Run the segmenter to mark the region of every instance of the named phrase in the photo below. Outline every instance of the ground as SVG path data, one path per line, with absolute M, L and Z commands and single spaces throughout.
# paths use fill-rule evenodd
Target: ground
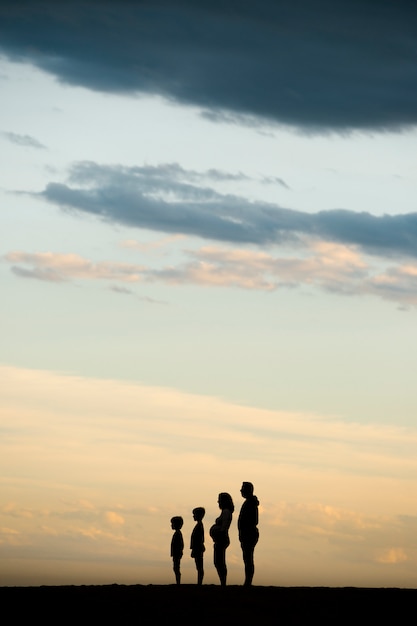
M 43 624 L 66 622 L 73 620 L 80 624 L 101 621 L 122 624 L 131 623 L 188 625 L 199 626 L 211 624 L 218 626 L 223 624 L 244 626 L 263 624 L 278 624 L 282 626 L 298 626 L 317 623 L 321 626 L 347 624 L 363 625 L 407 623 L 412 619 L 417 601 L 417 589 L 316 588 L 254 587 L 247 589 L 236 585 L 223 588 L 213 585 L 194 586 L 156 585 L 110 585 L 106 586 L 80 586 L 0 587 L 0 599 L 4 614 L 18 622 L 22 620 L 42 620 Z

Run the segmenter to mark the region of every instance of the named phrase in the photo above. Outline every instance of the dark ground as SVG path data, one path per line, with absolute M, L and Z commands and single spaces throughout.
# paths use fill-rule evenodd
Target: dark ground
M 285 626 L 317 625 L 321 626 L 347 624 L 351 625 L 416 624 L 417 590 L 389 588 L 345 588 L 269 587 L 255 586 L 249 589 L 238 586 L 221 587 L 213 585 L 183 585 L 179 587 L 172 585 L 110 585 L 106 586 L 80 586 L 0 587 L 0 604 L 4 618 L 18 624 L 29 619 L 44 624 L 65 624 L 71 620 L 79 624 L 111 621 L 115 624 L 186 625 L 201 626 L 205 625 L 252 626 L 263 624 Z

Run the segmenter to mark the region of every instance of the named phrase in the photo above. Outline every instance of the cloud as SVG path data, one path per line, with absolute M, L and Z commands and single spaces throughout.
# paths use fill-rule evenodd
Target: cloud
M 326 241 L 358 246 L 367 253 L 385 256 L 402 255 L 417 256 L 417 213 L 378 216 L 365 212 L 358 213 L 349 210 L 337 209 L 310 213 L 283 208 L 276 204 L 251 201 L 235 195 L 221 193 L 201 184 L 204 173 L 199 174 L 198 181 L 195 172 L 170 165 L 131 167 L 101 165 L 91 162 L 75 163 L 71 169 L 68 184 L 49 183 L 43 191 L 32 195 L 60 207 L 94 215 L 102 219 L 133 227 L 160 231 L 173 234 L 192 235 L 207 239 L 237 243 L 267 245 L 289 243 L 298 244 L 301 238 L 308 236 Z
M 207 246 L 189 253 L 193 260 L 181 266 L 155 270 L 152 275 L 173 284 L 195 284 L 222 287 L 236 287 L 248 289 L 271 291 L 281 287 L 298 287 L 302 285 L 311 285 L 342 293 L 353 293 L 358 290 L 357 284 L 366 278 L 368 271 L 367 264 L 357 252 L 344 246 L 322 242 L 315 242 L 304 256 L 302 251 L 298 250 L 299 255 L 277 257 L 267 253 L 243 249 L 227 249 Z
M 17 262 L 33 265 L 32 270 L 13 265 L 11 270 L 21 277 L 30 278 L 53 282 L 62 282 L 71 279 L 82 279 L 119 280 L 129 282 L 138 282 L 145 267 L 131 264 L 112 262 L 103 262 L 95 263 L 76 254 L 58 254 L 50 252 L 42 253 L 33 253 L 12 252 L 6 255 L 6 260 L 13 263 Z
M 64 280 L 53 268 L 39 269 L 40 268 L 33 269 L 29 269 L 19 266 L 11 265 L 11 270 L 17 277 L 33 279 L 51 282 L 60 282 Z M 14 257 L 21 262 L 24 259 L 20 257 Z
M 120 515 L 120 514 L 113 511 L 107 511 L 105 517 L 107 522 L 111 525 L 117 526 L 124 525 L 125 521 L 124 517 Z
M 0 535 L 15 535 L 20 534 L 15 529 L 11 529 L 6 527 L 1 527 L 0 530 Z
M 4 545 L 11 546 L 20 546 L 25 541 L 22 541 L 21 533 L 15 529 L 6 527 L 0 527 L 0 547 L 3 547 Z
M 19 251 L 10 252 L 2 258 L 11 264 L 11 271 L 21 278 L 31 278 L 54 283 L 62 283 L 72 280 L 115 280 L 125 283 L 149 283 L 160 282 L 173 286 L 196 285 L 202 287 L 233 288 L 268 292 L 283 288 L 313 288 L 336 294 L 355 296 L 372 295 L 407 306 L 417 306 L 417 265 L 391 265 L 381 270 L 381 263 L 372 265 L 372 260 L 360 254 L 356 248 L 332 243 L 316 241 L 286 255 L 278 256 L 263 252 L 246 249 L 206 246 L 196 250 L 185 250 L 186 259 L 169 266 L 153 267 L 140 264 L 105 261 L 93 262 L 78 255 L 55 253 L 27 253 Z M 110 289 L 118 294 L 135 295 L 131 289 L 120 285 L 109 285 Z M 150 303 L 164 303 L 142 295 L 140 299 Z
M 21 508 L 14 502 L 10 502 L 3 505 L 0 510 L 2 514 L 6 514 L 12 517 L 32 519 L 33 515 L 31 510 Z
M 121 286 L 115 285 L 111 285 L 110 288 L 110 290 L 120 294 L 127 295 L 133 295 L 134 292 L 131 290 Z
M 35 138 L 31 136 L 18 134 L 11 132 L 0 132 L 0 136 L 14 144 L 24 147 L 29 147 L 39 149 L 45 149 L 45 145 L 44 145 Z
M 373 277 L 369 280 L 366 288 L 367 292 L 391 300 L 396 300 L 405 304 L 415 305 L 417 301 L 417 266 L 410 264 L 405 264 L 389 268 L 385 271 Z
M 141 242 L 136 240 L 132 239 L 125 240 L 121 242 L 121 247 L 128 249 L 138 250 L 142 252 L 147 252 L 147 253 L 164 248 L 168 245 L 172 243 L 185 238 L 183 235 L 179 234 L 165 237 L 156 241 Z
M 185 393 L 172 389 L 108 380 L 90 379 L 1 366 L 2 413 L 6 424 L 14 424 L 16 433 L 2 439 L 4 460 L 17 467 L 23 462 L 25 446 L 29 444 L 31 457 L 36 458 L 40 449 L 44 450 L 45 456 L 38 460 L 40 475 L 51 461 L 63 468 L 79 457 L 80 466 L 72 468 L 72 481 L 82 481 L 86 470 L 98 480 L 103 464 L 108 468 L 98 481 L 105 482 L 116 470 L 136 481 L 131 463 L 143 469 L 149 461 L 153 465 L 161 450 L 168 454 L 184 454 L 190 458 L 200 456 L 201 462 L 231 459 L 295 465 L 302 468 L 318 468 L 352 474 L 363 473 L 374 478 L 381 476 L 398 476 L 408 478 L 417 465 L 414 453 L 417 437 L 417 431 L 391 426 L 352 423 L 312 414 L 269 410 L 231 404 L 216 398 Z M 69 503 L 70 511 L 90 515 L 96 512 L 80 493 L 74 503 Z M 22 516 L 31 509 L 12 506 L 5 509 L 10 515 Z M 92 452 L 99 466 L 90 465 L 89 457 Z M 17 445 L 20 451 L 20 456 L 12 455 Z
M 365 534 L 375 533 L 383 525 L 387 525 L 387 521 L 377 517 L 362 515 L 355 511 L 316 502 L 304 503 L 280 502 L 269 509 L 265 516 L 268 524 L 279 527 L 281 532 L 285 528 L 290 528 L 294 534 L 304 538 L 315 536 L 325 537 L 332 541 L 336 540 L 343 543 L 356 542 Z
M 163 300 L 159 300 L 152 298 L 148 296 L 140 296 L 136 295 L 134 291 L 123 286 L 117 285 L 112 285 L 108 288 L 112 291 L 118 294 L 125 295 L 133 296 L 142 302 L 145 302 L 149 304 L 154 304 L 165 305 L 168 303 Z
M 408 557 L 403 548 L 394 547 L 384 550 L 377 558 L 378 563 L 388 564 L 390 565 L 404 562 L 408 560 Z
M 385 566 L 408 567 L 407 562 L 413 563 L 417 555 L 414 548 L 413 535 L 405 521 L 396 516 L 366 513 L 350 508 L 335 506 L 318 502 L 297 502 L 282 501 L 268 505 L 262 512 L 264 523 L 275 529 L 284 542 L 297 543 L 306 554 L 314 542 L 317 553 L 320 549 L 325 560 L 331 552 L 345 568 L 354 563 L 365 569 L 370 566 Z
M 86 3 L 79 0 L 63 5 L 50 0 L 28 0 L 17 3 L 12 0 L 3 0 L 0 4 L 0 50 L 10 58 L 34 64 L 66 83 L 109 92 L 158 94 L 182 103 L 197 105 L 214 118 L 223 115 L 252 117 L 314 130 L 400 127 L 417 122 L 417 93 L 415 73 L 416 8 L 412 2 L 380 0 L 377 12 L 373 0 L 319 0 L 313 3 L 308 0 L 284 1 L 260 0 L 256 5 L 245 0 L 235 6 L 215 0 L 196 3 L 189 0 L 138 2 L 109 0 L 104 3 L 94 0 Z

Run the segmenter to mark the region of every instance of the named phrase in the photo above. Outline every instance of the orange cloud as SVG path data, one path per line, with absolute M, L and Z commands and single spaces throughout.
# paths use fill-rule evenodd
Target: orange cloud
M 107 511 L 105 515 L 106 519 L 109 524 L 117 526 L 120 525 L 124 525 L 125 523 L 125 519 L 119 514 L 113 511 Z
M 350 295 L 372 295 L 408 305 L 417 305 L 417 266 L 411 264 L 391 266 L 382 271 L 379 265 L 374 267 L 370 261 L 353 246 L 321 241 L 312 241 L 297 250 L 299 255 L 276 256 L 269 253 L 246 249 L 206 246 L 196 250 L 184 251 L 188 258 L 174 265 L 157 268 L 142 265 L 108 261 L 93 262 L 78 255 L 47 252 L 39 253 L 9 252 L 3 259 L 12 264 L 12 270 L 17 276 L 53 282 L 62 282 L 72 280 L 103 280 L 127 283 L 146 282 L 161 282 L 171 285 L 197 285 L 205 287 L 237 288 L 251 290 L 271 291 L 279 288 L 312 287 L 332 292 Z M 128 247 L 137 247 L 137 242 L 129 240 L 123 244 Z M 112 286 L 113 290 L 126 292 L 125 288 Z M 161 241 L 161 245 L 175 238 L 171 237 Z
M 389 548 L 383 551 L 377 558 L 377 562 L 385 564 L 393 564 L 402 563 L 408 560 L 408 557 L 406 553 L 403 548 L 393 547 L 394 548 Z

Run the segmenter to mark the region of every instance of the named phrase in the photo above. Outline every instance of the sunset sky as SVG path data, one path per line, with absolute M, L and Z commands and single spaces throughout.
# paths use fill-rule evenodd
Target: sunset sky
M 170 517 L 184 516 L 183 583 L 197 581 L 189 548 L 193 507 L 206 507 L 206 583 L 218 583 L 208 529 L 218 514 L 217 493 L 230 492 L 236 507 L 227 554 L 230 584 L 243 583 L 243 568 L 236 527 L 242 481 L 253 481 L 260 504 L 260 541 L 256 551 L 255 585 L 417 586 L 417 453 L 416 392 L 417 348 L 417 9 L 408 0 L 260 0 L 256 3 L 178 0 L 0 1 L 0 274 L 2 283 L 0 374 L 0 585 L 139 583 L 173 583 Z

